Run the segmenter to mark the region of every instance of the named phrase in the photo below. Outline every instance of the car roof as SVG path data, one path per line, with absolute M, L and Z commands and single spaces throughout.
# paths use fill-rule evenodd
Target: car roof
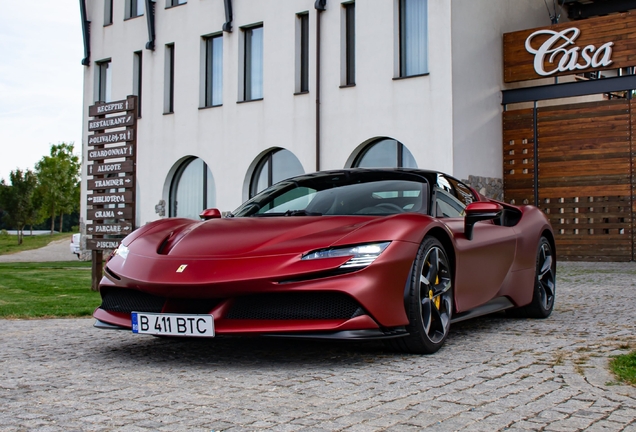
M 438 171 L 412 168 L 342 168 L 344 169 L 319 171 L 305 174 L 298 175 L 286 180 L 292 179 L 296 181 L 300 181 L 336 175 L 365 174 L 379 173 L 388 174 L 392 173 L 397 174 L 407 174 L 419 176 L 431 181 L 435 181 L 437 176 L 441 174 L 452 179 L 454 177 Z

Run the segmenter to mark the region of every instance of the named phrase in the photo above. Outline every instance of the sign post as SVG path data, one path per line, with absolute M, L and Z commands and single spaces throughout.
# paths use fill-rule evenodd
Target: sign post
M 123 100 L 105 103 L 97 103 L 89 107 L 89 130 L 93 134 L 88 136 L 87 192 L 87 202 L 86 235 L 90 237 L 86 242 L 86 248 L 92 251 L 92 289 L 97 292 L 103 272 L 103 252 L 117 248 L 123 237 L 135 229 L 136 177 L 137 107 L 137 96 L 129 96 Z

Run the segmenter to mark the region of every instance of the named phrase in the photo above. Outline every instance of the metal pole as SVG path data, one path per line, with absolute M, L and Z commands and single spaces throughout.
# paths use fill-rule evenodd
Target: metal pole
M 316 118 L 315 126 L 316 130 L 315 145 L 315 155 L 316 161 L 315 163 L 316 171 L 320 171 L 320 154 L 321 140 L 320 131 L 321 127 L 320 108 L 320 91 L 321 77 L 320 73 L 321 67 L 321 14 L 326 8 L 326 0 L 317 0 L 315 3 L 315 8 L 317 12 L 316 23 L 316 111 L 315 120 Z
M 539 205 L 539 185 L 538 158 L 538 138 L 537 115 L 537 101 L 534 101 L 533 114 L 533 139 L 534 161 L 534 205 L 537 206 Z

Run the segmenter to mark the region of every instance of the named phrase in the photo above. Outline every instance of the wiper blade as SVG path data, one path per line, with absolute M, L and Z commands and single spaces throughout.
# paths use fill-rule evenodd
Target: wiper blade
M 289 210 L 283 213 L 282 212 L 256 213 L 249 216 L 251 217 L 270 217 L 291 216 L 322 216 L 322 213 L 314 212 L 309 212 L 305 210 Z
M 285 216 L 322 216 L 322 213 L 314 212 L 309 212 L 305 210 L 289 210 L 284 213 Z
M 282 213 L 257 213 L 249 215 L 249 217 L 270 217 L 283 216 L 286 214 Z

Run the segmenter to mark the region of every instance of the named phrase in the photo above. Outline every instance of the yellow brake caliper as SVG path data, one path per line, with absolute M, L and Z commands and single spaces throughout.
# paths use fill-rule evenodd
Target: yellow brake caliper
M 439 310 L 441 302 L 441 299 L 438 295 L 435 299 L 433 289 L 430 289 L 429 292 L 429 299 L 433 300 L 433 302 L 438 310 Z M 435 285 L 438 285 L 439 283 L 439 277 L 437 274 L 436 278 Z

